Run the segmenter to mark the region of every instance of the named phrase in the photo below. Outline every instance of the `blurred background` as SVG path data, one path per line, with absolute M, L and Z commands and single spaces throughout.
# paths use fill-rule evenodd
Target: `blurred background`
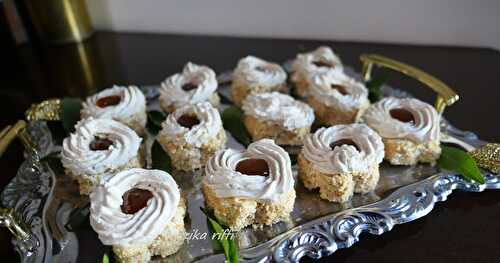
M 381 42 L 415 44 L 464 46 L 500 48 L 500 0 L 481 0 L 477 1 L 463 0 L 380 0 L 376 1 L 358 0 L 318 0 L 314 1 L 292 0 L 246 1 L 216 0 L 206 1 L 186 0 L 182 1 L 128 0 L 57 0 L 53 1 L 41 0 L 36 1 L 22 0 L 0 0 L 4 7 L 7 19 L 20 43 L 26 40 L 22 23 L 18 17 L 19 13 L 27 12 L 26 4 L 31 2 L 35 9 L 44 9 L 55 2 L 64 2 L 70 6 L 72 1 L 86 3 L 93 27 L 97 30 L 109 30 L 121 32 L 177 33 L 210 35 L 332 40 Z
M 120 31 L 205 34 L 283 38 L 317 39 L 403 43 L 410 44 L 429 44 L 492 47 L 500 50 L 500 1 L 496 0 L 379 0 L 375 1 L 363 0 L 318 0 L 312 1 L 294 0 L 245 1 L 223 0 L 200 1 L 192 0 L 177 1 L 133 0 L 88 0 L 89 9 L 95 28 Z

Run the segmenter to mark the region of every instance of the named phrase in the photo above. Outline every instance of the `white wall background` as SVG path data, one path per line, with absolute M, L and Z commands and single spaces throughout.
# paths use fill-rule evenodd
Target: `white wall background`
M 450 45 L 485 46 L 500 49 L 500 0 L 331 0 L 269 0 L 265 1 L 255 0 L 181 0 L 177 1 L 163 0 L 87 0 L 94 25 L 98 29 L 141 32 L 176 33 L 290 38 L 345 40 Z

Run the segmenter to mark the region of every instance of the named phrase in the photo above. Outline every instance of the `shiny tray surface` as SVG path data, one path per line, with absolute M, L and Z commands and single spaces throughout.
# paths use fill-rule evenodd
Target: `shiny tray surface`
M 241 262 L 298 262 L 301 257 L 305 255 L 315 258 L 330 254 L 339 249 L 349 247 L 357 241 L 361 233 L 381 234 L 392 229 L 394 225 L 408 222 L 426 215 L 431 211 L 435 202 L 444 200 L 456 188 L 467 191 L 481 191 L 487 188 L 500 188 L 500 183 L 497 177 L 486 174 L 487 182 L 484 186 L 469 184 L 457 175 L 426 165 L 419 165 L 407 167 L 395 167 L 384 162 L 381 166 L 381 175 L 377 188 L 371 193 L 354 196 L 350 202 L 342 204 L 331 203 L 319 198 L 317 191 L 310 191 L 304 188 L 300 181 L 296 180 L 297 196 L 294 209 L 289 220 L 262 229 L 247 228 L 236 235 Z M 98 240 L 97 235 L 85 221 L 89 199 L 78 195 L 78 185 L 66 177 L 58 157 L 61 147 L 54 139 L 46 122 L 30 122 L 28 130 L 35 143 L 42 158 L 42 165 L 40 173 L 32 169 L 32 161 L 28 156 L 19 169 L 18 174 L 2 193 L 1 200 L 3 206 L 15 208 L 25 222 L 31 226 L 34 236 L 33 242 L 39 244 L 34 255 L 21 257 L 23 262 L 98 262 L 107 249 Z M 222 251 L 213 246 L 213 240 L 200 238 L 202 233 L 209 233 L 206 218 L 199 208 L 204 206 L 204 200 L 200 189 L 202 176 L 200 171 L 190 173 L 173 171 L 173 175 L 188 200 L 187 216 L 185 220 L 187 231 L 191 234 L 182 249 L 172 256 L 162 259 L 155 259 L 155 262 L 222 262 L 224 258 Z M 475 146 L 479 146 L 485 144 L 472 133 L 460 131 L 443 120 L 442 130 Z M 146 86 L 142 88 L 148 100 L 149 110 L 158 110 L 158 87 Z M 383 94 L 399 97 L 406 97 L 411 95 L 384 85 Z M 68 231 L 67 222 L 76 215 L 82 218 L 81 227 Z M 148 166 L 152 165 L 149 151 L 155 137 L 148 133 L 146 140 Z M 243 148 L 228 132 L 228 148 Z M 221 86 L 220 95 L 228 97 L 228 86 Z M 230 78 L 230 73 L 219 75 L 221 82 Z M 360 76 L 347 67 L 348 75 Z M 15 246 L 21 251 L 24 244 L 19 243 Z M 296 177 L 297 167 L 293 166 L 294 173 Z

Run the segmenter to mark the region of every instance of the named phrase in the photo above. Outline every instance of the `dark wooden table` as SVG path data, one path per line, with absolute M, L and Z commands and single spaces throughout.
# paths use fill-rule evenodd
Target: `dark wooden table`
M 23 117 L 23 112 L 30 104 L 50 97 L 85 96 L 113 84 L 158 84 L 167 76 L 180 70 L 187 61 L 210 65 L 217 73 L 233 68 L 240 57 L 250 54 L 281 63 L 299 52 L 313 49 L 320 45 L 330 45 L 339 53 L 344 63 L 360 70 L 359 55 L 363 53 L 378 53 L 410 64 L 423 69 L 447 83 L 461 96 L 460 101 L 445 111 L 445 116 L 458 127 L 476 132 L 481 138 L 491 141 L 500 141 L 500 87 L 500 53 L 492 49 L 381 44 L 323 41 L 279 40 L 168 35 L 132 34 L 99 32 L 83 44 L 48 47 L 27 45 L 2 55 L 1 63 L 7 66 L 0 76 L 0 127 L 10 124 Z M 491 190 L 476 194 L 459 192 L 453 193 L 446 203 L 439 203 L 428 216 L 408 224 L 396 226 L 392 231 L 382 236 L 362 235 L 361 240 L 351 248 L 341 250 L 319 262 L 500 262 L 500 191 Z M 17 141 L 0 161 L 3 172 L 0 178 L 0 186 L 5 186 L 15 174 L 22 160 L 21 146 Z M 415 81 L 393 73 L 390 78 L 391 85 L 408 90 L 419 97 L 430 102 L 434 100 L 433 93 Z M 0 232 L 0 257 L 14 259 L 15 255 L 9 241 L 11 236 L 3 228 Z

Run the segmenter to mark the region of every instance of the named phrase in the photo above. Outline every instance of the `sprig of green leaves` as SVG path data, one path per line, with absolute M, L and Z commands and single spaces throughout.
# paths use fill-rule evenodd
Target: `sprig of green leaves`
M 63 98 L 60 102 L 60 111 L 59 113 L 61 122 L 62 122 L 64 129 L 67 133 L 71 133 L 74 129 L 75 124 L 80 120 L 80 111 L 82 107 L 82 101 L 78 98 Z
M 365 84 L 369 92 L 369 101 L 373 103 L 381 99 L 383 96 L 381 89 L 382 85 L 384 85 L 387 81 L 389 77 L 389 75 L 388 74 L 384 74 L 373 78 L 367 82 Z
M 480 171 L 474 159 L 466 152 L 462 150 L 455 147 L 446 146 L 442 146 L 442 150 L 441 155 L 437 162 L 439 166 L 444 169 L 458 173 L 464 177 L 467 181 L 474 182 L 481 184 L 485 184 L 485 180 Z
M 206 208 L 200 207 L 200 210 L 206 215 L 208 223 L 211 228 L 212 232 L 217 233 L 220 237 L 218 241 L 223 248 L 224 254 L 228 263 L 238 263 L 238 248 L 234 239 L 230 238 L 224 234 L 224 230 L 229 228 L 218 221 Z
M 148 111 L 147 113 L 148 117 L 148 121 L 149 121 L 153 124 L 159 127 L 161 127 L 162 124 L 166 118 L 165 114 L 161 113 L 163 112 L 152 110 L 154 111 Z
M 161 130 L 162 124 L 166 118 L 165 114 L 159 111 L 148 111 L 147 114 L 148 120 L 147 124 L 147 128 L 149 132 L 155 135 Z
M 222 122 L 225 129 L 228 130 L 235 139 L 246 147 L 251 143 L 250 137 L 243 122 L 243 114 L 242 110 L 235 106 L 230 106 L 223 111 L 221 115 Z
M 155 140 L 151 147 L 151 152 L 152 168 L 162 170 L 168 173 L 172 173 L 172 162 L 170 156 L 164 151 L 162 146 L 160 145 L 158 141 Z
M 110 261 L 108 256 L 106 252 L 103 256 L 102 261 L 102 263 L 109 263 Z

